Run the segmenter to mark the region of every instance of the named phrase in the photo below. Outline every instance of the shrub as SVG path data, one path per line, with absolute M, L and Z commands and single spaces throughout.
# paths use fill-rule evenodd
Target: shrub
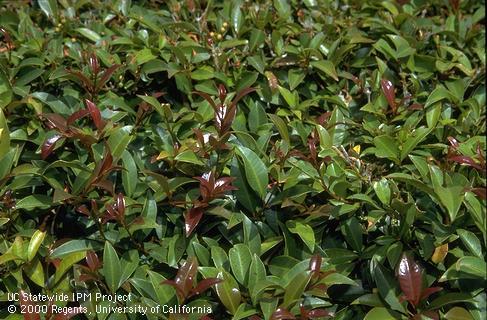
M 482 1 L 437 0 L 357 1 L 308 0 L 240 1 L 102 1 L 42 0 L 4 2 L 0 12 L 0 286 L 2 319 L 271 319 L 477 319 L 485 318 L 486 245 L 485 186 L 485 8 Z M 55 302 L 37 301 L 32 297 L 52 297 Z

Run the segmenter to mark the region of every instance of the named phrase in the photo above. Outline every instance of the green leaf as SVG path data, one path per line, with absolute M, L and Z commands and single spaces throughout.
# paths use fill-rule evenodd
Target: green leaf
M 466 273 L 475 277 L 485 279 L 487 278 L 486 273 L 487 269 L 486 267 L 486 263 L 483 258 L 468 256 L 464 256 L 459 259 L 455 264 L 456 271 L 461 271 L 462 273 Z
M 87 28 L 79 28 L 75 29 L 78 33 L 90 40 L 94 42 L 97 42 L 102 39 L 101 38 L 99 34 L 94 31 Z
M 24 270 L 26 274 L 29 278 L 31 280 L 39 286 L 42 287 L 46 286 L 45 285 L 45 274 L 43 266 L 41 262 L 38 258 L 36 258 L 27 265 L 24 266 Z
M 301 69 L 290 69 L 288 72 L 288 78 L 289 82 L 290 90 L 294 90 L 298 85 L 302 83 L 306 76 L 306 73 Z
M 243 72 L 235 88 L 235 92 L 239 92 L 243 90 L 252 86 L 258 78 L 259 74 L 256 72 L 251 71 L 251 72 Z
M 38 0 L 38 2 L 39 6 L 46 16 L 50 19 L 54 21 L 56 21 L 56 20 L 58 16 L 58 10 L 57 1 L 55 0 Z
M 1 159 L 7 154 L 10 149 L 10 132 L 7 123 L 7 121 L 3 112 L 4 111 L 0 109 L 0 159 Z
M 46 232 L 43 232 L 39 230 L 36 230 L 32 236 L 27 250 L 27 257 L 28 261 L 32 260 L 36 254 L 46 235 Z
M 89 240 L 83 240 L 80 239 L 76 240 L 71 240 L 65 243 L 54 249 L 50 255 L 51 258 L 61 258 L 72 253 L 76 252 L 92 250 L 96 249 L 99 247 L 93 245 L 93 242 Z
M 259 73 L 264 74 L 266 65 L 260 56 L 254 55 L 256 56 L 251 56 L 247 58 L 247 62 L 259 72 Z
M 293 304 L 300 300 L 311 278 L 311 271 L 304 271 L 297 274 L 290 282 L 285 289 L 284 296 L 284 300 L 282 306 L 289 309 Z
M 252 257 L 252 261 L 250 265 L 249 276 L 248 287 L 253 293 L 253 290 L 258 283 L 266 279 L 266 271 L 264 263 L 262 261 L 257 254 L 254 253 Z M 254 301 L 256 300 L 256 296 L 252 294 L 252 300 Z
M 137 169 L 136 164 L 131 154 L 128 150 L 124 150 L 122 154 L 122 161 L 124 170 L 122 172 L 122 184 L 124 188 L 125 194 L 131 198 L 137 186 L 138 177 L 138 173 Z
M 229 250 L 229 259 L 233 275 L 234 275 L 238 282 L 245 286 L 247 286 L 249 279 L 249 271 L 250 265 L 252 261 L 252 256 L 250 251 L 248 247 L 244 244 L 237 244 Z
M 235 157 L 232 162 L 231 175 L 237 179 L 232 183 L 237 189 L 235 193 L 237 200 L 242 206 L 250 212 L 254 210 L 258 207 L 260 202 L 258 197 L 251 187 L 245 176 L 244 164 L 241 164 Z
M 388 205 L 390 204 L 391 194 L 391 189 L 390 189 L 388 180 L 384 178 L 383 177 L 380 181 L 376 181 L 373 183 L 373 187 L 376 194 L 380 201 L 384 204 Z
M 444 205 L 448 212 L 451 222 L 454 221 L 462 203 L 465 195 L 464 186 L 444 187 L 438 186 L 434 189 L 441 203 Z
M 119 287 L 122 272 L 121 265 L 120 261 L 116 252 L 112 245 L 106 240 L 103 255 L 103 273 L 106 280 L 108 286 L 112 293 L 115 293 Z
M 342 232 L 345 236 L 345 239 L 355 251 L 360 252 L 362 251 L 363 245 L 362 227 L 359 222 L 357 218 L 353 217 L 346 220 L 342 225 Z
M 383 135 L 374 138 L 374 143 L 376 147 L 376 156 L 380 158 L 387 158 L 396 162 L 399 163 L 399 157 L 400 151 L 398 147 L 397 141 L 391 137 L 387 135 Z
M 273 2 L 274 6 L 277 11 L 278 15 L 279 18 L 286 21 L 291 14 L 291 7 L 288 0 L 274 0 Z
M 429 128 L 419 127 L 421 128 L 417 128 L 412 132 L 408 135 L 408 138 L 402 147 L 400 159 L 402 161 L 411 153 L 418 144 L 426 138 L 431 131 L 433 129 Z
M 442 104 L 440 103 L 436 103 L 429 107 L 426 111 L 426 116 L 427 124 L 428 128 L 435 128 L 436 124 L 437 124 L 441 114 L 442 108 Z
M 480 241 L 474 233 L 467 230 L 461 229 L 457 229 L 457 233 L 460 237 L 460 238 L 463 243 L 473 255 L 475 255 L 480 258 L 484 257 L 483 256 L 482 251 L 482 247 Z
M 3 158 L 0 158 L 0 179 L 2 179 L 6 177 L 11 171 L 18 149 L 18 147 L 14 148 L 10 148 L 10 150 L 5 154 Z
M 298 102 L 296 95 L 292 92 L 285 88 L 279 85 L 278 88 L 280 93 L 290 108 L 294 108 L 297 106 Z
M 192 71 L 191 74 L 191 78 L 195 80 L 206 80 L 214 78 L 215 72 L 213 68 L 209 66 L 204 66 L 202 67 Z
M 125 150 L 132 139 L 131 133 L 133 126 L 129 125 L 122 127 L 118 128 L 110 134 L 107 142 L 113 157 L 115 161 L 120 158 Z
M 401 319 L 400 315 L 393 311 L 382 307 L 375 307 L 372 309 L 365 315 L 364 320 L 392 320 Z
M 39 194 L 33 194 L 22 199 L 17 202 L 16 207 L 18 209 L 32 210 L 35 209 L 45 209 L 49 208 L 52 204 L 52 202 L 51 197 L 45 195 Z
M 336 71 L 335 66 L 332 61 L 326 60 L 322 60 L 318 61 L 311 61 L 310 65 L 320 70 L 332 78 L 336 81 L 339 81 L 338 76 Z
M 13 94 L 10 82 L 8 77 L 4 70 L 4 68 L 0 68 L 0 109 L 2 109 L 10 103 L 12 99 L 13 95 Z
M 204 164 L 197 156 L 193 151 L 189 150 L 185 150 L 177 155 L 174 159 L 174 160 L 182 162 L 191 163 L 199 166 L 203 166 Z
M 449 100 L 449 102 L 452 98 L 452 95 L 450 94 L 446 88 L 440 85 L 435 88 L 428 97 L 424 107 L 426 109 L 430 106 L 437 103 L 438 102 L 444 100 Z
M 313 229 L 307 224 L 305 224 L 301 222 L 293 220 L 288 220 L 290 221 L 286 221 L 286 226 L 289 230 L 291 233 L 296 234 L 299 236 L 309 249 L 312 253 L 314 251 L 315 243 L 315 237 Z
M 216 278 L 224 280 L 223 281 L 215 285 L 215 289 L 220 300 L 227 309 L 232 315 L 235 314 L 240 304 L 242 297 L 236 281 L 229 273 L 224 270 L 220 268 Z
M 439 297 L 434 300 L 428 305 L 427 309 L 431 310 L 435 310 L 449 304 L 453 304 L 465 302 L 472 302 L 472 296 L 468 294 L 464 293 L 451 292 L 443 295 Z
M 279 116 L 272 114 L 268 114 L 268 115 L 270 119 L 274 124 L 279 132 L 279 133 L 284 140 L 289 144 L 290 144 L 290 140 L 289 135 L 288 128 L 284 122 Z
M 234 2 L 231 18 L 233 30 L 234 30 L 235 34 L 240 35 L 240 32 L 244 21 L 244 17 L 240 8 L 240 3 L 238 2 Z
M 397 282 L 390 275 L 381 264 L 377 263 L 373 269 L 373 275 L 380 295 L 389 305 L 392 309 L 400 312 L 405 313 L 405 309 L 399 300 L 399 296 L 397 288 Z
M 251 221 L 246 215 L 242 215 L 243 217 L 243 224 L 244 242 L 249 248 L 252 254 L 257 253 L 260 257 L 261 251 L 261 239 L 258 228 L 257 228 L 256 224 Z
M 54 284 L 58 283 L 62 278 L 65 273 L 76 263 L 80 261 L 86 257 L 86 252 L 84 251 L 82 252 L 74 252 L 67 255 L 63 257 L 60 263 L 58 268 L 56 270 L 54 277 Z
M 465 309 L 461 307 L 452 307 L 444 316 L 444 318 L 448 320 L 472 320 L 473 318 L 471 314 Z
M 166 278 L 160 274 L 156 272 L 148 270 L 147 272 L 154 291 L 157 294 L 154 298 L 160 305 L 169 304 L 172 302 L 176 303 L 176 297 L 175 290 L 173 287 L 166 285 L 160 285 Z
M 229 259 L 225 251 L 220 247 L 216 246 L 212 246 L 211 249 L 211 255 L 214 265 L 218 268 L 226 268 L 228 265 Z
M 241 304 L 238 308 L 232 320 L 248 319 L 248 317 L 257 313 L 257 310 L 252 308 L 247 304 Z
M 260 46 L 264 44 L 265 38 L 265 33 L 261 30 L 257 29 L 253 29 L 250 35 L 249 46 L 250 51 L 252 52 L 259 48 Z
M 236 146 L 237 155 L 242 159 L 244 165 L 246 178 L 248 183 L 253 190 L 257 192 L 262 200 L 265 196 L 268 183 L 268 177 L 267 168 L 263 161 L 251 150 L 243 146 Z
M 138 253 L 137 250 L 131 250 L 125 253 L 124 253 L 120 260 L 121 268 L 121 273 L 120 277 L 119 286 L 122 286 L 130 277 L 135 271 L 139 266 L 139 264 L 140 258 Z
M 351 305 L 358 304 L 375 307 L 384 307 L 384 304 L 380 297 L 377 293 L 372 293 L 370 294 L 365 294 L 359 297 L 352 302 Z
M 322 281 L 323 283 L 328 286 L 345 284 L 348 285 L 356 286 L 358 285 L 356 282 L 342 274 L 335 272 L 334 272 L 326 276 Z

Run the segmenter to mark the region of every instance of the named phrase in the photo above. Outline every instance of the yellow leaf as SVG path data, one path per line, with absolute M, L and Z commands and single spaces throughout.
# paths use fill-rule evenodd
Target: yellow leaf
M 361 146 L 359 145 L 357 145 L 352 148 L 357 154 L 360 154 L 361 148 Z
M 168 152 L 166 151 L 161 151 L 159 155 L 157 156 L 156 160 L 159 160 L 168 158 L 170 156 Z
M 448 252 L 448 243 L 446 243 L 436 248 L 435 249 L 435 250 L 431 258 L 431 259 L 434 263 L 438 263 L 442 262 L 445 258 Z

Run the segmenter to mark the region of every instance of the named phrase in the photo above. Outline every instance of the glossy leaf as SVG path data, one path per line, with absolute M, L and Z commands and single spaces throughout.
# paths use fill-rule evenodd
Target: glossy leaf
M 263 198 L 266 192 L 268 182 L 268 178 L 267 169 L 263 161 L 258 157 L 256 153 L 246 147 L 242 146 L 237 146 L 236 150 L 244 165 L 246 178 L 251 188 L 262 198 Z
M 39 249 L 47 233 L 39 230 L 36 230 L 32 236 L 28 246 L 27 253 L 28 262 L 29 261 L 31 261 L 34 257 Z
M 423 285 L 422 273 L 422 269 L 416 261 L 411 257 L 403 252 L 397 271 L 397 275 L 401 289 L 404 294 L 405 299 L 415 306 L 417 306 L 420 302 Z
M 249 279 L 250 271 L 250 267 L 252 260 L 251 252 L 248 247 L 244 244 L 238 244 L 229 250 L 229 259 L 232 272 L 235 277 L 237 281 L 243 285 L 247 285 Z
M 217 278 L 222 280 L 222 282 L 216 284 L 215 289 L 221 301 L 226 308 L 231 314 L 235 314 L 242 299 L 240 291 L 237 284 L 235 280 L 229 273 L 225 271 L 220 269 L 218 273 Z
M 115 293 L 119 287 L 120 283 L 121 273 L 121 266 L 119 258 L 115 250 L 112 245 L 106 241 L 103 253 L 103 274 L 107 280 L 107 284 L 111 292 Z

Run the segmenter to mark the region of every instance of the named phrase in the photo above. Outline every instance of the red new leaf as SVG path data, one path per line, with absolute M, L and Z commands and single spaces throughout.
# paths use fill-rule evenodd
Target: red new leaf
M 412 319 L 413 320 L 421 320 L 425 318 L 436 320 L 439 320 L 440 318 L 438 312 L 439 311 L 435 311 L 429 310 L 428 311 L 424 311 L 421 313 L 416 314 Z M 423 314 L 425 317 L 422 316 Z
M 221 103 L 223 104 L 226 98 L 227 94 L 227 92 L 225 86 L 222 84 L 220 84 L 218 88 L 219 98 Z
M 195 288 L 191 290 L 191 292 L 188 298 L 193 296 L 198 295 L 204 292 L 210 288 L 212 286 L 223 281 L 222 279 L 214 278 L 206 278 L 208 279 L 203 279 L 203 280 L 199 282 Z
M 442 290 L 444 288 L 440 287 L 432 287 L 424 289 L 421 295 L 421 300 L 425 300 L 432 294 Z
M 164 280 L 164 281 L 160 283 L 163 284 L 171 286 L 176 290 L 176 293 L 180 301 L 184 301 L 185 295 L 183 290 L 181 286 L 177 284 L 174 280 Z
M 97 57 L 93 52 L 88 59 L 88 64 L 93 75 L 97 75 L 99 72 L 99 63 Z
M 82 85 L 85 89 L 86 90 L 91 93 L 94 91 L 94 86 L 92 81 L 82 73 L 78 71 L 66 70 L 68 73 L 72 75 L 81 82 Z
M 314 309 L 308 312 L 308 317 L 311 319 L 320 319 L 324 317 L 328 317 L 333 316 L 333 313 L 330 312 L 324 309 Z
M 41 148 L 41 158 L 44 160 L 51 154 L 55 146 L 55 144 L 58 140 L 62 138 L 62 136 L 57 134 L 47 139 L 46 140 L 43 144 Z
M 19 295 L 21 308 L 22 307 L 25 311 L 23 314 L 24 320 L 41 320 L 40 316 L 38 313 L 34 312 L 29 312 L 29 309 L 35 310 L 36 308 L 35 309 L 36 304 L 29 299 L 24 299 L 29 295 L 25 291 L 21 290 Z M 30 308 L 28 307 L 31 306 Z
M 451 146 L 455 149 L 457 149 L 459 147 L 459 143 L 458 142 L 454 137 L 449 136 L 448 138 L 447 136 L 448 141 L 449 141 Z
M 487 199 L 487 188 L 483 187 L 485 188 L 474 188 L 470 190 L 479 197 L 484 200 Z
M 218 111 L 217 112 L 217 120 L 216 118 L 217 123 L 220 127 L 220 133 L 223 134 L 227 132 L 230 128 L 235 118 L 237 110 L 237 104 L 243 97 L 256 90 L 255 88 L 246 88 L 238 92 L 236 96 L 228 107 L 222 102 Z
M 92 184 L 92 185 L 105 190 L 109 193 L 113 195 L 114 193 L 114 185 L 111 181 L 104 179 L 103 179 Z
M 119 193 L 117 196 L 117 208 L 119 215 L 123 217 L 125 213 L 125 201 L 124 197 L 122 193 Z
M 319 255 L 313 255 L 310 260 L 310 263 L 309 268 L 312 273 L 319 273 L 321 268 L 322 261 L 322 257 Z
M 203 215 L 203 209 L 201 208 L 191 208 L 185 215 L 185 226 L 186 236 L 188 236 L 189 237 L 198 224 L 201 219 Z
M 100 174 L 103 174 L 112 168 L 113 162 L 113 157 L 110 150 L 106 147 L 105 155 L 102 161 L 101 160 L 100 170 Z
M 187 259 L 179 269 L 176 276 L 174 280 L 165 280 L 160 284 L 167 284 L 175 287 L 179 297 L 180 301 L 183 302 L 188 296 L 190 292 L 193 287 L 194 280 L 197 273 L 198 263 L 196 258 L 192 256 Z
M 469 166 L 470 166 L 476 169 L 481 170 L 483 169 L 481 165 L 475 162 L 471 157 L 459 155 L 454 155 L 456 156 L 452 156 L 448 157 L 448 160 Z
M 404 253 L 403 252 L 397 271 L 397 275 L 399 282 L 401 290 L 403 291 L 405 300 L 409 301 L 412 305 L 416 307 L 419 303 L 421 299 L 422 289 L 422 270 L 418 263 L 411 257 Z
M 413 110 L 423 110 L 424 108 L 424 106 L 418 103 L 414 103 L 408 107 L 410 108 L 408 109 Z
M 55 129 L 64 134 L 67 130 L 67 124 L 66 119 L 64 119 L 61 115 L 52 113 L 48 113 L 46 114 L 42 114 L 42 116 L 47 122 L 48 127 L 51 129 Z
M 397 109 L 397 105 L 395 99 L 396 98 L 395 93 L 394 87 L 391 81 L 390 81 L 386 79 L 382 79 L 381 82 L 381 87 L 384 94 L 392 111 L 393 114 L 396 114 Z
M 91 101 L 87 99 L 85 99 L 85 103 L 88 111 L 89 111 L 91 118 L 92 118 L 95 125 L 98 130 L 102 130 L 104 128 L 105 124 L 101 117 L 101 114 L 99 110 L 95 104 Z
M 95 271 L 101 267 L 101 263 L 96 253 L 95 252 L 90 250 L 90 251 L 87 252 L 86 261 L 90 270 L 93 271 Z
M 78 207 L 77 206 L 76 211 L 85 215 L 89 217 L 90 216 L 90 212 L 86 206 L 87 205 L 82 205 Z
M 111 77 L 116 70 L 121 66 L 119 65 L 114 65 L 105 70 L 101 76 L 101 77 L 96 86 L 96 89 L 97 91 L 102 88 L 105 84 Z
M 460 5 L 460 0 L 449 0 L 449 2 L 452 8 L 455 12 L 458 12 Z
M 203 92 L 198 91 L 194 91 L 193 93 L 198 95 L 202 97 L 211 105 L 215 112 L 217 112 L 217 106 L 211 97 L 207 94 Z
M 293 320 L 297 318 L 290 312 L 285 308 L 280 307 L 275 311 L 272 314 L 270 319 L 273 320 Z
M 90 111 L 86 109 L 82 109 L 73 113 L 67 120 L 67 124 L 68 126 L 72 125 L 75 121 L 84 117 L 90 114 Z
M 244 89 L 243 89 L 239 92 L 238 92 L 236 96 L 233 100 L 231 104 L 231 107 L 235 107 L 240 100 L 245 96 L 257 90 L 254 88 L 249 87 Z
M 76 315 L 81 313 L 81 308 L 67 308 L 67 310 L 62 312 L 63 313 L 57 313 L 54 318 L 53 320 L 68 320 L 75 316 Z

